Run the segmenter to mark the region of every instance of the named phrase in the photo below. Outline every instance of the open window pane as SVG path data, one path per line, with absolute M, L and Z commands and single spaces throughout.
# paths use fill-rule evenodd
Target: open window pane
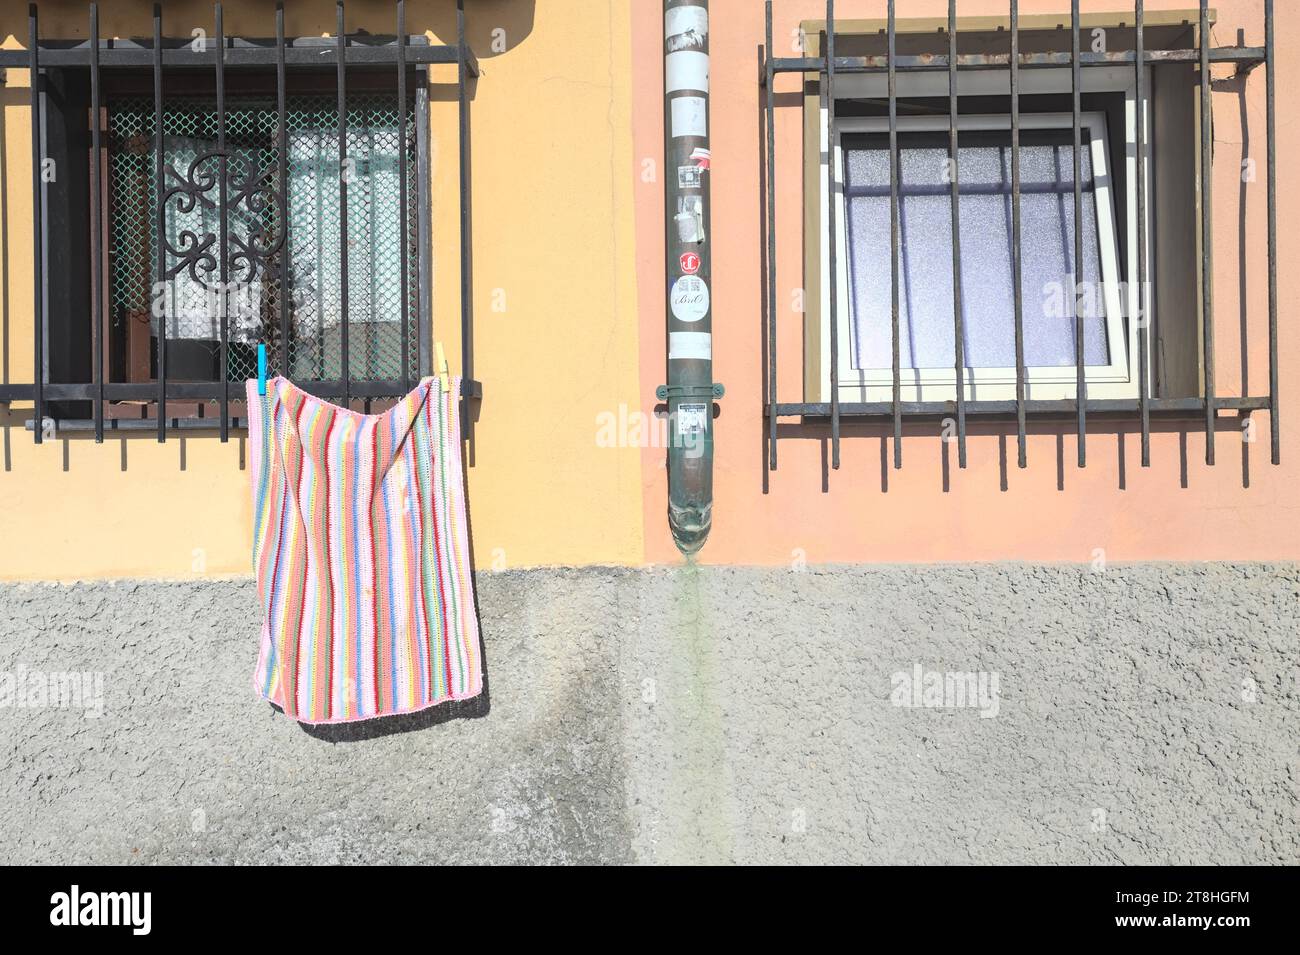
M 907 369 L 951 369 L 955 357 L 948 137 L 946 133 L 900 133 L 900 364 Z M 1075 365 L 1073 306 L 1074 264 L 1073 136 L 1069 130 L 1034 130 L 1021 132 L 1022 279 L 1025 358 L 1027 367 L 1065 367 Z M 1015 367 L 1010 129 L 961 131 L 959 144 L 964 342 L 965 362 L 970 369 Z M 845 201 L 854 369 L 878 369 L 891 367 L 890 169 L 887 134 L 846 134 L 843 140 Z M 1092 153 L 1086 130 L 1082 155 L 1083 202 L 1084 364 L 1101 367 L 1110 363 L 1101 264 L 1102 255 L 1116 256 L 1115 250 L 1100 247 Z

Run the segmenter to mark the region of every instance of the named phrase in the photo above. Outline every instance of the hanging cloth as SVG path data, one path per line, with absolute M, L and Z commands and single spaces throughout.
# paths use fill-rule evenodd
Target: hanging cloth
M 253 503 L 253 561 L 264 623 L 254 682 L 257 693 L 303 723 L 345 722 L 416 711 L 447 701 L 475 697 L 482 689 L 480 645 L 470 568 L 459 432 L 458 377 L 445 392 L 436 378 L 427 378 L 386 412 L 368 416 L 325 402 L 276 376 L 259 397 L 257 380 L 248 381 L 249 463 Z

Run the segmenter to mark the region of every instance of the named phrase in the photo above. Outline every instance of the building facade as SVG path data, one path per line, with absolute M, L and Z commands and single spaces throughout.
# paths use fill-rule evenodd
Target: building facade
M 188 2 L 100 4 L 47 0 L 1 11 L 0 235 L 1 596 L 11 627 L 4 668 L 103 673 L 107 718 L 90 724 L 54 708 L 19 713 L 3 829 L 16 857 L 220 859 L 380 859 L 1296 862 L 1297 571 L 1296 430 L 1283 409 L 1300 360 L 1286 305 L 1295 299 L 1289 189 L 1298 135 L 1283 98 L 1300 60 L 1300 23 L 1262 0 L 1145 3 L 1139 72 L 1135 5 L 1103 2 L 1056 0 L 957 3 L 954 70 L 946 0 L 885 0 L 713 0 L 698 51 L 708 55 L 702 100 L 710 145 L 708 231 L 714 381 L 712 533 L 687 563 L 667 524 L 669 430 L 656 389 L 668 379 L 665 305 L 681 234 L 666 229 L 665 36 L 663 3 L 496 0 L 284 4 Z M 267 715 L 246 692 L 257 626 L 242 389 L 264 344 L 274 372 L 370 411 L 446 361 L 465 380 L 467 498 L 491 702 L 419 725 L 319 740 Z M 281 762 L 266 791 L 302 808 L 301 832 L 276 842 L 284 808 L 241 816 L 236 795 L 249 763 Z M 359 771 L 383 779 L 356 835 L 330 821 Z M 984 707 L 922 702 L 930 673 L 971 675 Z M 141 797 L 115 789 L 115 759 L 140 766 L 144 788 L 193 779 L 185 797 Z M 52 772 L 65 807 L 53 824 L 21 780 Z M 410 758 L 429 773 L 462 774 L 462 799 L 428 797 Z M 206 286 L 240 287 L 214 325 Z M 86 840 L 59 851 L 58 826 L 77 824 Z M 205 237 L 245 255 L 203 258 Z M 32 36 L 44 87 L 32 96 Z M 186 209 L 159 215 L 159 192 Z

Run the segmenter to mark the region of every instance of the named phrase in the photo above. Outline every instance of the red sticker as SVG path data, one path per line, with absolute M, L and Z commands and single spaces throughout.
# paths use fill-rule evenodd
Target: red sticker
M 697 273 L 701 264 L 700 258 L 698 254 L 690 252 L 681 253 L 679 260 L 680 266 L 683 274 L 689 275 L 693 275 Z

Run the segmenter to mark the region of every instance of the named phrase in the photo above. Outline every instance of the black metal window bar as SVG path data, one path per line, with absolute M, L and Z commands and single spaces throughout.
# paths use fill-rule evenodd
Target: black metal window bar
M 1216 417 L 1219 410 L 1270 413 L 1271 463 L 1280 464 L 1278 400 L 1274 2 L 1264 0 L 1265 46 L 1212 47 L 1209 0 L 1200 0 L 1197 48 L 1146 50 L 1143 0 L 1134 5 L 1135 50 L 1108 52 L 1080 52 L 1080 0 L 1071 2 L 1071 51 L 1021 53 L 1018 2 L 1009 0 L 1008 54 L 958 54 L 957 2 L 948 0 L 947 54 L 897 55 L 895 1 L 888 0 L 885 55 L 836 56 L 834 0 L 827 0 L 821 56 L 778 57 L 773 55 L 773 3 L 766 0 L 766 42 L 760 71 L 765 125 L 765 299 L 767 349 L 766 416 L 769 430 L 767 469 L 776 470 L 779 418 L 829 419 L 832 468 L 840 468 L 841 419 L 892 421 L 895 468 L 902 468 L 903 418 L 955 418 L 959 466 L 966 467 L 967 418 L 1016 419 L 1019 467 L 1026 467 L 1026 415 L 1075 418 L 1077 424 L 1080 467 L 1086 464 L 1087 415 L 1139 417 L 1142 467 L 1149 467 L 1151 415 L 1184 418 L 1204 416 L 1207 464 L 1214 465 Z M 1151 398 L 1148 377 L 1148 330 L 1145 321 L 1138 325 L 1139 390 L 1137 399 L 1094 399 L 1086 396 L 1082 319 L 1075 318 L 1076 398 L 1027 400 L 1021 290 L 1019 70 L 1067 66 L 1072 72 L 1075 229 L 1081 228 L 1080 125 L 1081 72 L 1085 67 L 1134 65 L 1136 76 L 1138 288 L 1147 295 L 1146 231 L 1148 203 L 1144 150 L 1145 65 L 1182 62 L 1199 66 L 1201 234 L 1202 382 L 1203 395 L 1189 398 Z M 884 402 L 840 402 L 838 372 L 835 189 L 828 189 L 830 402 L 778 402 L 777 397 L 777 309 L 775 181 L 775 76 L 782 73 L 818 74 L 834 137 L 837 75 L 887 73 L 890 164 L 892 400 Z M 1211 64 L 1232 63 L 1242 72 L 1265 66 L 1266 104 L 1269 394 L 1257 397 L 1218 397 L 1215 392 L 1213 306 Z M 899 341 L 899 163 L 896 77 L 901 73 L 946 71 L 948 76 L 955 343 L 955 401 L 901 401 Z M 963 394 L 963 326 L 959 224 L 960 171 L 958 164 L 958 72 L 1004 67 L 1009 73 L 1013 212 L 1012 243 L 1016 370 L 1015 400 L 970 400 Z M 1075 252 L 1083 245 L 1076 230 Z
M 406 0 L 396 0 L 393 38 L 346 33 L 344 2 L 337 0 L 335 38 L 286 39 L 283 3 L 275 4 L 273 40 L 240 40 L 225 35 L 221 3 L 213 5 L 214 36 L 205 44 L 165 37 L 162 5 L 153 6 L 151 40 L 106 40 L 100 37 L 98 3 L 88 5 L 88 41 L 41 40 L 37 3 L 29 6 L 29 49 L 0 51 L 0 67 L 29 69 L 31 80 L 34 278 L 34 369 L 32 384 L 0 383 L 0 403 L 33 402 L 33 440 L 42 444 L 51 401 L 92 401 L 93 421 L 55 420 L 55 428 L 93 426 L 96 441 L 102 441 L 106 430 L 156 429 L 158 442 L 165 442 L 169 428 L 212 428 L 212 418 L 167 416 L 168 402 L 218 402 L 220 439 L 247 423 L 232 415 L 230 316 L 224 295 L 218 298 L 220 376 L 214 381 L 178 381 L 168 379 L 166 321 L 158 321 L 154 382 L 105 381 L 106 292 L 101 201 L 107 184 L 101 149 L 105 80 L 116 71 L 147 71 L 152 80 L 153 226 L 153 278 L 159 285 L 200 258 L 225 286 L 233 270 L 261 267 L 282 291 L 287 289 L 285 245 L 289 223 L 285 213 L 289 91 L 288 72 L 294 68 L 319 68 L 331 58 L 335 67 L 338 167 L 339 307 L 337 379 L 312 376 L 294 382 L 316 396 L 350 402 L 401 397 L 413 387 L 413 372 L 428 374 L 432 368 L 428 299 L 423 293 L 413 305 L 408 216 L 427 217 L 427 204 L 413 210 L 408 194 L 408 123 L 426 123 L 423 115 L 408 116 L 408 69 L 442 64 L 456 67 L 459 148 L 462 398 L 482 396 L 472 368 L 472 268 L 469 81 L 479 75 L 478 61 L 466 42 L 464 0 L 457 0 L 457 42 L 435 46 L 406 33 Z M 396 209 L 379 211 L 396 217 L 400 251 L 400 366 L 397 378 L 354 378 L 349 331 L 348 175 L 349 66 L 369 72 L 395 70 L 398 182 Z M 89 85 L 90 177 L 90 382 L 50 381 L 50 352 L 68 344 L 52 339 L 45 291 L 51 285 L 48 227 L 43 214 L 49 194 L 41 172 L 46 139 L 43 103 L 50 69 L 86 70 Z M 215 88 L 215 147 L 192 161 L 187 184 L 169 186 L 165 170 L 165 79 L 209 70 Z M 273 162 L 267 167 L 232 175 L 234 153 L 227 146 L 227 71 L 258 70 L 275 72 Z M 217 235 L 182 235 L 179 247 L 166 236 L 167 202 L 193 203 L 216 185 Z M 278 311 L 278 354 L 269 357 L 269 373 L 292 375 L 290 309 L 283 300 Z M 255 227 L 241 238 L 230 235 L 230 207 L 238 199 L 268 213 L 269 228 Z M 105 404 L 112 401 L 154 402 L 155 417 L 105 419 Z M 196 166 L 215 159 L 217 172 L 194 174 Z

